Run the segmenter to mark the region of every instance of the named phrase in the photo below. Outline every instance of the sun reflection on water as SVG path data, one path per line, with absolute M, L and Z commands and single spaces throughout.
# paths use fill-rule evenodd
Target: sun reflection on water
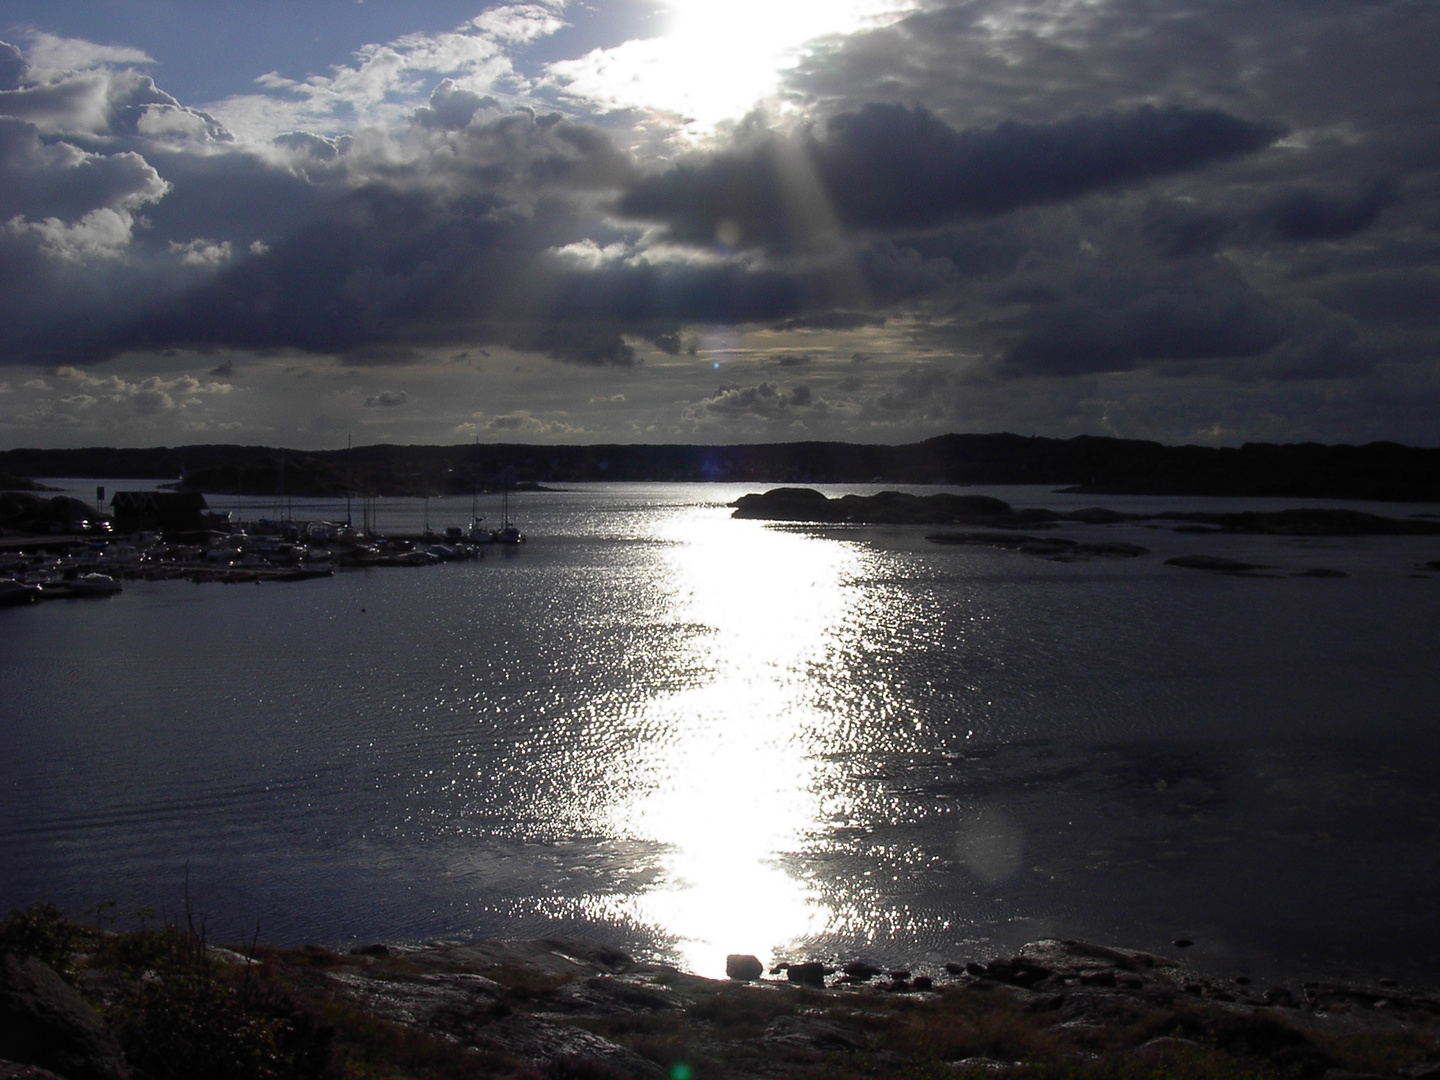
M 806 673 L 843 629 L 850 593 L 842 583 L 854 574 L 859 557 L 849 545 L 827 543 L 801 534 L 734 520 L 717 510 L 696 510 L 676 517 L 669 528 L 673 621 L 692 626 L 689 685 L 652 697 L 642 729 L 656 734 L 628 756 L 636 796 L 612 808 L 611 826 L 617 833 L 661 843 L 667 851 L 659 884 L 634 898 L 633 917 L 673 938 L 682 965 L 703 974 L 721 974 L 726 953 L 741 952 L 769 958 L 775 950 L 824 929 L 832 915 L 806 883 L 789 876 L 777 861 L 819 826 L 818 753 L 835 719 L 814 705 Z

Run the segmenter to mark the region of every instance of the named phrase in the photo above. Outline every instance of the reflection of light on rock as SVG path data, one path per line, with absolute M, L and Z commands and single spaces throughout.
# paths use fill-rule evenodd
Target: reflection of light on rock
M 957 855 L 966 868 L 979 879 L 992 884 L 1008 878 L 1019 867 L 1024 845 L 1023 830 L 1014 820 L 999 810 L 987 807 L 974 812 L 962 825 L 957 840 Z

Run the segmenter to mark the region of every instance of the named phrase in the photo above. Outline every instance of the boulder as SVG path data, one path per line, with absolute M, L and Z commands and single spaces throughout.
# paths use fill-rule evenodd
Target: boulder
M 787 979 L 791 982 L 818 987 L 824 987 L 827 970 L 824 964 L 814 961 L 796 964 L 791 964 L 786 971 Z
M 7 955 L 0 959 L 0 1058 L 51 1069 L 72 1080 L 123 1080 L 130 1075 L 120 1048 L 99 1017 L 79 993 L 39 959 Z
M 755 956 L 746 954 L 729 954 L 726 959 L 726 974 L 730 979 L 740 981 L 752 981 L 760 978 L 764 972 L 764 966 Z

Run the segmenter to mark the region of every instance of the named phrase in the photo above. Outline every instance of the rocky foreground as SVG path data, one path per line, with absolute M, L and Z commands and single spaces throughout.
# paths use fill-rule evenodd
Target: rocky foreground
M 362 948 L 345 954 L 318 947 L 218 949 L 176 928 L 125 935 L 75 932 L 62 956 L 43 935 L 20 936 L 59 967 L 13 952 L 3 958 L 0 1003 L 0 1078 L 350 1078 L 494 1077 L 689 1080 L 707 1077 L 1266 1077 L 1329 1080 L 1374 1076 L 1427 1080 L 1440 1077 L 1440 996 L 1387 985 L 1300 984 L 1262 988 L 1200 975 L 1175 959 L 1072 941 L 1038 941 L 1012 957 L 950 964 L 933 978 L 880 970 L 859 961 L 837 967 L 814 961 L 764 973 L 753 957 L 731 957 L 731 980 L 704 979 L 579 938 Z

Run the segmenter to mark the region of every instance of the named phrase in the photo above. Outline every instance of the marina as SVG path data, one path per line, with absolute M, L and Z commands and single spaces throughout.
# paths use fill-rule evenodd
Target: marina
M 291 582 L 331 576 L 337 568 L 422 567 L 447 562 L 481 559 L 494 544 L 513 548 L 528 539 L 509 515 L 509 494 L 504 493 L 501 527 L 489 530 L 472 505 L 469 526 L 448 526 L 439 533 L 429 527 L 429 498 L 423 500 L 424 526 L 419 530 L 382 536 L 374 523 L 379 512 L 367 502 L 360 530 L 349 521 L 298 520 L 290 516 L 242 518 L 243 510 L 216 514 L 199 494 L 158 491 L 124 491 L 114 495 L 115 517 L 76 518 L 68 504 L 57 508 L 62 528 L 0 535 L 0 605 L 107 595 L 121 591 L 120 580 L 188 580 L 197 583 Z M 75 505 L 77 500 L 60 495 L 55 502 Z M 60 519 L 58 511 L 70 511 L 70 517 Z

